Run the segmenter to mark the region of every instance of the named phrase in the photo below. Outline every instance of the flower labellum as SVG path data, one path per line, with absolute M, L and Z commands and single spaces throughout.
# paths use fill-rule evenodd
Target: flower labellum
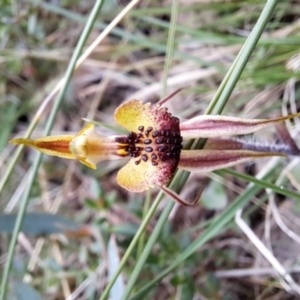
M 178 118 L 171 115 L 166 108 L 158 104 L 153 105 L 136 100 L 131 100 L 119 105 L 114 114 L 116 123 L 127 129 L 129 133 L 123 136 L 111 136 L 107 137 L 99 135 L 95 130 L 95 126 L 91 124 L 87 125 L 75 136 L 67 135 L 44 137 L 35 140 L 27 139 L 17 139 L 10 141 L 10 143 L 30 146 L 46 154 L 71 159 L 76 159 L 90 168 L 95 169 L 97 164 L 104 160 L 123 159 L 130 158 L 125 166 L 117 173 L 117 183 L 130 192 L 142 192 L 154 186 L 163 187 L 164 192 L 169 190 L 164 186 L 169 183 L 177 167 L 194 172 L 207 172 L 223 168 L 254 159 L 270 156 L 285 156 L 290 154 L 289 146 L 269 149 L 262 149 L 248 148 L 241 142 L 223 138 L 224 136 L 243 135 L 257 131 L 269 125 L 273 125 L 295 117 L 300 114 L 291 115 L 275 119 L 246 119 L 222 116 L 200 116 L 181 123 Z M 182 150 L 183 139 L 198 138 L 209 138 L 206 148 L 202 150 Z M 185 201 L 179 203 L 188 205 Z

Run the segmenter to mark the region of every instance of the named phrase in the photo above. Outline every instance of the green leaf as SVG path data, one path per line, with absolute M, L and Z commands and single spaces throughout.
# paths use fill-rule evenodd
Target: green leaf
M 77 231 L 79 229 L 79 225 L 62 217 L 58 215 L 43 213 L 29 213 L 25 215 L 24 220 L 21 231 L 28 235 L 34 236 L 55 234 L 56 233 L 61 233 L 69 230 L 73 231 Z M 13 231 L 17 215 L 15 214 L 9 214 L 5 215 L 3 213 L 0 217 L 0 232 L 5 232 L 3 233 L 11 234 Z
M 0 116 L 1 122 L 3 125 L 0 131 L 0 154 L 6 146 L 11 132 L 13 127 L 15 124 L 15 117 L 17 110 L 17 105 L 13 104 L 10 102 L 4 102 L 0 107 Z
M 16 300 L 43 300 L 43 298 L 41 296 L 34 288 L 20 280 L 13 280 L 12 282 L 12 286 L 11 295 L 7 296 L 10 297 L 7 299 Z
M 118 268 L 120 261 L 115 235 L 111 235 L 108 245 L 107 254 L 108 252 L 108 266 L 109 278 L 112 278 Z M 125 286 L 123 277 L 121 274 L 115 282 L 110 291 L 110 298 L 116 300 L 122 299 L 121 298 L 124 293 L 124 286 Z
M 225 190 L 222 184 L 216 181 L 212 180 L 204 191 L 202 197 L 201 203 L 205 208 L 210 209 L 216 210 L 220 210 L 226 207 L 227 203 L 227 198 Z

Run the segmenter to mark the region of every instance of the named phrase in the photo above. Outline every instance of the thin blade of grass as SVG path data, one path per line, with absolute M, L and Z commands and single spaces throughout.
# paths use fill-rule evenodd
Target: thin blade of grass
M 174 46 L 177 20 L 178 19 L 179 5 L 179 0 L 174 0 L 172 4 L 171 18 L 171 22 L 168 35 L 167 47 L 166 54 L 166 58 L 164 66 L 163 77 L 163 86 L 162 95 L 161 99 L 165 97 L 167 92 L 167 80 L 169 75 L 170 67 L 171 67 L 174 50 Z
M 225 104 L 225 100 L 229 98 L 235 86 L 237 81 L 241 75 L 251 55 L 263 32 L 266 26 L 268 21 L 276 6 L 278 1 L 276 0 L 268 0 L 261 14 L 249 36 L 242 50 L 239 58 L 226 85 L 223 90 L 213 111 L 215 114 L 224 108 Z
M 300 195 L 299 193 L 288 190 L 281 187 L 265 181 L 246 174 L 241 173 L 234 171 L 230 169 L 226 169 L 222 170 L 218 170 L 213 172 L 221 176 L 225 176 L 227 174 L 231 175 L 237 178 L 242 179 L 248 182 L 251 182 L 261 187 L 266 189 L 270 189 L 274 192 L 280 194 L 289 198 L 292 198 L 297 200 L 300 201 Z
M 166 53 L 167 47 L 158 43 L 154 42 L 152 39 L 148 39 L 142 36 L 131 33 L 120 28 L 114 28 L 112 31 L 113 34 L 119 37 L 135 43 L 143 47 L 147 47 L 156 50 L 156 51 Z M 74 20 L 78 22 L 84 23 L 86 22 L 86 18 L 77 13 L 71 12 L 66 9 L 50 3 L 43 2 L 38 4 L 41 8 L 47 11 L 63 16 L 69 19 Z M 212 67 L 212 66 L 221 70 L 217 64 L 204 61 L 195 56 L 184 53 L 180 51 L 174 51 L 174 55 L 180 58 L 193 61 L 198 64 L 204 66 L 208 67 Z M 95 27 L 102 30 L 106 28 L 107 24 L 99 22 L 95 22 Z M 26 0 L 26 2 L 32 3 L 36 5 L 35 0 Z
M 155 278 L 146 285 L 139 290 L 130 300 L 135 300 L 139 299 L 152 289 L 154 285 L 155 285 L 159 282 L 166 276 L 180 265 L 189 257 L 202 246 L 208 241 L 220 233 L 223 229 L 233 219 L 236 212 L 240 208 L 245 206 L 253 197 L 256 194 L 261 190 L 261 187 L 252 184 L 248 186 L 248 187 L 243 194 L 236 198 L 234 202 L 222 213 L 216 218 L 214 222 L 210 224 L 204 232 L 183 252 L 181 254 L 175 261 Z M 265 175 L 266 176 L 262 179 L 267 180 L 268 176 L 272 174 L 273 168 Z M 161 217 L 158 222 L 160 224 L 162 217 Z M 152 233 L 156 232 L 156 227 Z
M 103 40 L 113 29 L 133 6 L 137 4 L 140 1 L 138 0 L 131 1 L 128 6 L 117 15 L 108 26 L 107 25 L 97 38 L 85 51 L 78 59 L 74 68 L 75 69 L 79 67 L 83 62 L 92 52 Z M 42 113 L 52 99 L 62 87 L 64 82 L 65 78 L 61 78 L 58 82 L 48 95 L 40 106 L 36 113 L 25 134 L 25 138 L 29 138 L 41 117 Z M 9 165 L 3 177 L 0 182 L 0 194 L 1 194 L 7 181 L 13 170 L 20 156 L 24 147 L 23 145 L 18 148 L 9 164 Z M 89 20 L 85 19 L 85 24 L 87 24 Z M 94 24 L 98 23 L 95 20 Z
M 110 281 L 100 298 L 100 300 L 106 299 L 115 282 L 120 274 L 131 253 L 135 247 L 137 242 L 143 237 L 145 233 L 144 230 L 148 224 L 148 223 L 154 214 L 158 205 L 163 197 L 163 193 L 160 192 L 150 209 L 144 218 L 142 223 L 139 229 L 122 259 L 118 269 L 115 274 Z M 173 25 L 170 28 L 167 49 L 167 56 L 163 76 L 163 87 L 162 98 L 165 97 L 166 92 L 167 88 L 167 80 L 172 59 L 173 55 L 175 36 L 179 5 L 179 0 L 175 0 L 175 5 L 172 5 L 172 10 L 171 21 Z M 121 299 L 126 299 L 130 293 L 135 281 L 134 279 L 132 284 L 128 282 L 124 293 Z M 138 258 L 138 263 L 140 260 Z
M 248 61 L 252 52 L 262 33 L 266 25 L 268 20 L 276 5 L 277 1 L 268 1 L 258 20 L 236 60 L 233 68 L 231 68 L 225 78 L 225 84 L 221 84 L 221 85 L 217 92 L 217 97 L 213 100 L 213 104 L 209 107 L 207 111 L 217 114 L 221 113 L 229 97 Z M 129 279 L 128 285 L 133 286 L 141 271 L 164 225 L 167 220 L 172 205 L 168 203 L 168 206 L 164 209 L 168 212 L 162 214 L 159 219 L 154 230 L 151 235 L 146 246 Z M 227 215 L 224 215 L 224 219 L 220 219 L 212 225 L 220 223 L 222 225 L 218 228 L 222 228 L 223 225 L 227 224 Z M 163 276 L 159 275 L 155 278 L 159 279 L 151 281 L 152 285 L 155 284 L 164 277 L 164 276 L 169 273 L 163 272 Z M 182 260 L 176 260 L 176 267 L 180 265 L 186 258 L 181 254 Z M 208 232 L 208 238 L 210 234 L 216 232 L 214 228 L 210 226 L 207 230 Z M 192 245 L 197 245 L 197 243 L 193 243 L 188 249 L 194 250 L 188 253 L 191 254 L 196 251 L 197 247 L 192 248 Z M 243 203 L 247 201 L 242 198 L 242 199 L 236 203 L 242 202 Z M 200 239 L 200 243 L 204 243 L 208 240 Z M 205 145 L 205 140 L 204 143 L 200 139 L 200 145 Z M 145 286 L 149 291 L 150 283 Z M 233 214 L 228 214 L 233 218 L 236 209 Z M 142 292 L 137 295 L 142 295 Z M 175 262 L 171 265 L 175 265 Z M 127 299 L 125 296 L 123 299 Z
M 48 120 L 46 126 L 44 134 L 49 135 L 53 126 L 57 114 L 59 110 L 65 94 L 67 89 L 68 84 L 70 81 L 78 59 L 86 42 L 90 32 L 91 31 L 105 0 L 98 0 L 95 4 L 74 51 L 66 72 L 64 85 L 57 97 Z M 7 285 L 12 263 L 18 236 L 24 217 L 35 178 L 39 167 L 41 162 L 42 154 L 38 153 L 33 164 L 30 178 L 29 182 L 28 187 L 21 201 L 13 233 L 10 241 L 7 259 L 4 270 L 1 283 L 0 296 L 0 300 L 4 300 L 6 295 Z

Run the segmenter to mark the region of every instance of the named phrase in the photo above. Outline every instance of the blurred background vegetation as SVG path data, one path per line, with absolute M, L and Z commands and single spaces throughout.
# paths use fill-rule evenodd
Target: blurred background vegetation
M 117 185 L 115 178 L 121 162 L 102 162 L 95 172 L 76 162 L 45 156 L 35 181 L 13 262 L 7 299 L 98 299 L 140 224 L 145 210 L 145 197 L 151 202 L 157 193 L 156 189 L 147 195 L 128 193 Z M 7 143 L 12 138 L 23 136 L 37 110 L 65 72 L 74 48 L 95 1 L 44 0 L 2 1 L 0 5 L 0 180 L 3 176 L 16 148 Z M 135 6 L 75 72 L 55 122 L 52 134 L 75 133 L 83 127 L 83 118 L 115 126 L 112 113 L 121 102 L 133 98 L 154 103 L 161 97 L 163 76 L 173 0 L 145 0 Z M 174 54 L 168 78 L 168 94 L 180 87 L 187 87 L 168 103 L 169 110 L 183 120 L 203 113 L 257 20 L 266 2 L 259 0 L 232 1 L 186 0 L 181 2 L 176 28 Z M 196 251 L 185 262 L 151 290 L 146 299 L 300 299 L 290 281 L 284 285 L 252 240 L 245 236 L 237 224 L 232 221 L 223 231 Z M 279 1 L 259 42 L 224 110 L 223 114 L 251 118 L 264 118 L 299 111 L 299 87 L 300 1 Z M 134 287 L 135 293 L 177 258 L 202 232 L 213 218 L 217 216 L 245 190 L 248 181 L 223 172 L 191 176 L 181 194 L 184 199 L 192 199 L 201 186 L 207 186 L 200 205 L 195 208 L 174 207 Z M 266 245 L 277 260 L 291 273 L 296 285 L 299 271 L 300 211 L 299 201 L 260 188 L 244 209 L 243 218 L 252 230 Z M 27 188 L 30 166 L 37 152 L 25 148 L 0 196 L 0 269 L 4 266 L 19 201 Z M 297 159 L 271 161 L 272 173 L 268 176 L 268 181 L 291 191 L 299 191 L 300 169 Z M 120 299 L 126 283 L 161 212 L 170 199 L 164 198 L 139 245 L 131 255 L 117 283 L 119 287 L 111 290 L 110 299 Z M 129 1 L 106 1 L 86 44 L 90 45 L 101 32 Z M 236 166 L 235 171 L 254 176 L 268 168 L 270 160 Z M 51 102 L 42 115 L 32 137 L 41 136 L 51 108 Z M 276 141 L 274 128 L 260 133 L 258 139 L 265 141 Z M 299 120 L 286 125 L 296 140 L 299 135 Z M 107 135 L 114 131 L 102 126 L 99 131 Z

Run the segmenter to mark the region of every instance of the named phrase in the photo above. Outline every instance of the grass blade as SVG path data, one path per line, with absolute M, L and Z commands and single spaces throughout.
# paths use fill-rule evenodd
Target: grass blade
M 64 85 L 57 97 L 46 125 L 45 135 L 49 135 L 53 126 L 56 116 L 59 110 L 65 94 L 67 89 L 68 83 L 70 82 L 76 63 L 85 44 L 96 19 L 103 5 L 105 0 L 97 0 L 88 20 L 84 28 L 69 64 L 66 72 Z M 10 241 L 7 260 L 5 266 L 3 274 L 1 283 L 0 296 L 0 300 L 4 300 L 6 293 L 8 280 L 13 258 L 17 241 L 17 240 L 26 210 L 29 198 L 33 185 L 37 172 L 41 162 L 42 154 L 38 153 L 36 157 L 33 165 L 28 187 L 22 199 L 16 221 L 13 233 Z
M 263 31 L 271 14 L 275 7 L 277 1 L 268 1 L 263 11 L 262 12 L 258 21 L 237 58 L 233 68 L 228 71 L 229 75 L 226 75 L 225 80 L 225 84 L 220 86 L 220 90 L 217 91 L 217 95 L 221 95 L 213 99 L 213 104 L 208 108 L 208 112 L 212 111 L 217 114 L 222 112 L 225 105 L 229 98 L 231 93 L 247 63 L 251 54 Z M 136 297 L 143 295 L 144 291 L 148 290 L 171 271 L 178 266 L 198 248 L 199 244 L 203 245 L 208 240 L 215 234 L 233 217 L 236 210 L 234 208 L 229 207 L 224 216 L 220 218 L 207 229 L 207 236 L 201 236 L 200 242 L 196 240 L 179 258 L 168 268 L 169 272 L 164 271 L 142 289 L 140 294 L 139 292 Z M 168 213 L 164 212 L 160 217 L 158 222 L 147 243 L 145 248 L 130 277 L 129 282 L 132 288 L 155 243 L 168 217 Z M 237 206 L 242 205 L 247 202 L 250 198 L 242 198 L 236 200 Z M 170 211 L 171 204 L 167 206 L 166 211 Z M 183 254 L 188 252 L 188 256 Z M 200 145 L 202 142 L 200 139 Z
M 129 299 L 134 300 L 141 299 L 141 297 L 145 295 L 155 285 L 171 272 L 175 269 L 181 264 L 196 251 L 208 241 L 214 237 L 221 232 L 226 225 L 232 220 L 237 210 L 245 206 L 252 198 L 256 194 L 262 189 L 258 186 L 251 184 L 246 190 L 243 194 L 236 198 L 236 200 L 221 214 L 208 227 L 186 250 L 168 267 L 155 278 L 146 285 L 132 297 Z M 272 172 L 272 170 L 263 178 L 267 179 Z

